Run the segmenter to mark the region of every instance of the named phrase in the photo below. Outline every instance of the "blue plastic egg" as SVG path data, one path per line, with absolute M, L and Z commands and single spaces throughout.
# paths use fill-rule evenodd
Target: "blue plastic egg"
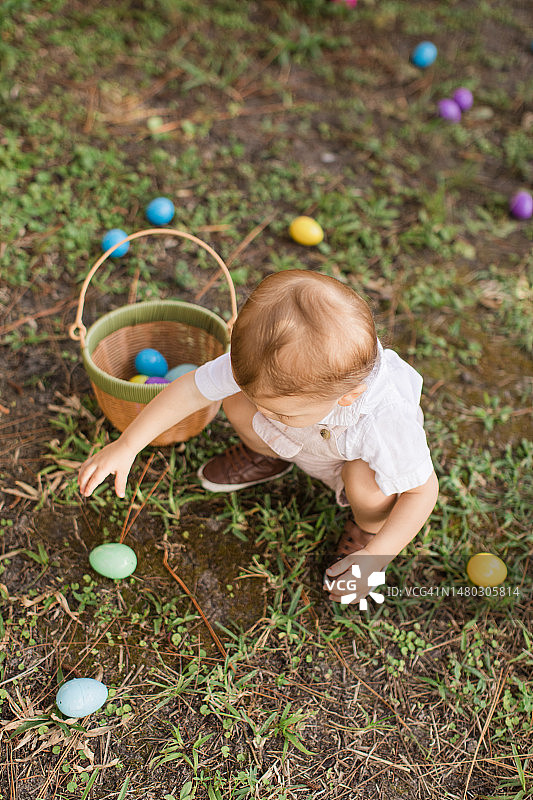
M 96 711 L 106 702 L 108 695 L 108 690 L 106 686 L 99 681 L 88 678 L 71 679 L 61 686 L 56 695 L 56 704 L 60 711 L 69 718 L 78 718 L 86 716 Z
M 138 353 L 135 359 L 135 368 L 138 373 L 152 377 L 164 377 L 168 371 L 168 364 L 166 360 L 159 351 L 152 348 L 145 348 Z
M 197 369 L 197 365 L 190 363 L 183 363 L 169 370 L 165 376 L 167 380 L 171 382 L 193 370 Z
M 111 229 L 105 233 L 101 241 L 101 246 L 104 252 L 106 251 L 126 238 L 128 234 L 120 229 Z M 124 244 L 114 250 L 109 256 L 115 258 L 125 255 L 128 252 L 130 245 L 129 241 L 124 243 Z
M 411 57 L 412 63 L 421 68 L 425 68 L 431 65 L 435 61 L 437 54 L 437 48 L 432 42 L 424 41 L 417 45 L 413 52 Z
M 174 205 L 170 199 L 165 197 L 158 197 L 151 201 L 146 208 L 146 217 L 153 225 L 166 225 L 171 221 L 174 215 L 175 211 Z

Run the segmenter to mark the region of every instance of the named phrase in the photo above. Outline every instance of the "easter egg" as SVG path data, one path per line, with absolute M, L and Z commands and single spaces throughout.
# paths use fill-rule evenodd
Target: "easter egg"
M 289 233 L 293 240 L 302 245 L 310 246 L 319 244 L 324 239 L 324 233 L 321 227 L 313 218 L 306 216 L 299 216 L 292 221 L 289 228 Z
M 462 111 L 467 111 L 472 107 L 473 103 L 473 97 L 472 92 L 468 89 L 464 87 L 459 87 L 454 93 L 452 97 Z
M 145 382 L 146 385 L 163 384 L 169 384 L 170 382 L 169 380 L 164 377 L 156 376 L 152 376 L 147 378 Z
M 509 206 L 511 214 L 518 219 L 528 219 L 532 217 L 533 213 L 533 197 L 526 191 L 520 191 L 511 198 Z
M 137 564 L 137 558 L 135 553 L 131 548 L 124 544 L 118 543 L 105 543 L 94 548 L 89 555 L 89 562 L 93 569 L 100 574 L 106 577 L 114 579 L 121 579 L 129 576 L 135 571 Z
M 163 197 L 158 197 L 151 201 L 146 208 L 146 217 L 153 225 L 167 225 L 172 219 L 175 212 L 174 204 L 169 198 Z
M 505 579 L 507 575 L 507 569 L 504 563 L 499 557 L 492 554 L 483 552 L 475 555 L 470 558 L 467 565 L 467 573 L 471 581 L 475 584 L 483 587 L 496 586 L 502 583 Z
M 164 125 L 164 119 L 160 116 L 150 116 L 147 120 L 147 126 L 148 130 L 152 133 L 157 133 L 160 128 Z
M 106 702 L 108 695 L 108 690 L 106 686 L 99 681 L 88 678 L 77 678 L 68 681 L 61 686 L 56 695 L 56 705 L 63 714 L 70 718 L 77 718 L 86 716 L 96 711 Z
M 438 102 L 438 109 L 440 117 L 451 122 L 458 122 L 461 118 L 461 109 L 454 99 L 446 98 Z
M 153 376 L 164 377 L 168 371 L 168 365 L 166 360 L 159 351 L 152 348 L 145 348 L 138 353 L 135 359 L 135 367 L 138 373 L 153 377 Z
M 425 68 L 431 65 L 435 61 L 437 54 L 437 48 L 431 41 L 423 41 L 417 45 L 413 52 L 411 57 L 412 63 L 421 68 Z
M 128 234 L 126 234 L 122 229 L 111 229 L 104 234 L 101 241 L 101 246 L 104 252 L 120 242 L 126 238 Z M 110 257 L 116 258 L 125 255 L 129 249 L 130 245 L 130 242 L 126 242 L 111 252 Z
M 140 384 L 144 384 L 148 379 L 149 376 L 141 374 L 138 374 L 133 376 L 133 377 L 129 379 L 129 382 Z
M 190 363 L 184 363 L 174 367 L 167 372 L 166 377 L 169 382 L 173 381 L 185 374 L 196 369 L 197 369 L 197 365 Z

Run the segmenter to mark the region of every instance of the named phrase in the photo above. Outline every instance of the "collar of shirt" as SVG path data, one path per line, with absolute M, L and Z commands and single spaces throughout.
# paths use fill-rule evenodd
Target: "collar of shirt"
M 378 338 L 377 342 L 378 348 L 378 355 L 374 366 L 370 374 L 364 381 L 368 388 L 349 406 L 343 406 L 337 405 L 316 425 L 339 426 L 346 426 L 355 424 L 358 421 L 366 396 L 382 371 L 383 367 L 383 360 L 382 358 L 383 348 Z

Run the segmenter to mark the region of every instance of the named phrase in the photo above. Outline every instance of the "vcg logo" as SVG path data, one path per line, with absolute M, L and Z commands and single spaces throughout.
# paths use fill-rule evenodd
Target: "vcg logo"
M 348 590 L 349 594 L 343 594 L 340 600 L 341 604 L 350 604 L 355 600 L 361 592 L 357 590 L 357 579 L 361 580 L 362 577 L 360 568 L 358 564 L 354 564 L 350 567 L 353 578 L 343 579 L 344 578 L 329 579 L 326 575 L 325 586 L 329 592 L 335 586 L 338 591 Z M 366 588 L 370 588 L 371 592 L 365 592 L 365 595 L 370 596 L 377 604 L 382 604 L 385 600 L 383 593 L 372 591 L 378 586 L 385 583 L 385 571 L 374 571 L 367 576 Z M 368 610 L 368 604 L 366 596 L 359 599 L 359 609 L 363 611 Z

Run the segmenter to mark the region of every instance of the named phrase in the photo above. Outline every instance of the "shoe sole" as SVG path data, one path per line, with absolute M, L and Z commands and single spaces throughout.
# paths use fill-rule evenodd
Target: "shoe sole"
M 204 489 L 213 492 L 229 492 L 236 491 L 280 478 L 292 470 L 294 464 L 290 463 L 287 468 L 278 474 L 261 479 L 237 484 L 216 484 L 209 481 L 203 474 L 204 465 L 197 471 L 197 475 Z

